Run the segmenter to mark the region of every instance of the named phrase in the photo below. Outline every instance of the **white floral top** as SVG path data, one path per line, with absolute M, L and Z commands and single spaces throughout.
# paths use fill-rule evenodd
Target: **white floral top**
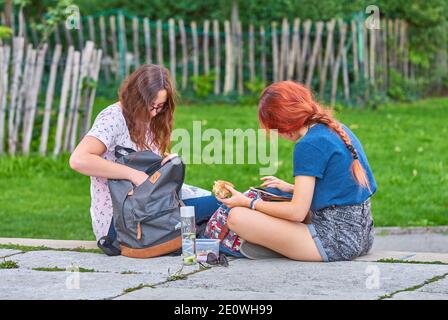
M 140 151 L 135 143 L 131 139 L 121 107 L 117 104 L 113 104 L 101 111 L 96 118 L 92 127 L 86 135 L 95 137 L 106 145 L 107 150 L 102 156 L 105 160 L 115 161 L 115 147 L 118 145 Z M 113 214 L 113 210 L 111 197 L 106 178 L 94 177 L 92 175 L 90 188 L 91 198 L 91 204 L 90 211 L 92 222 L 93 231 L 97 240 L 103 236 L 107 235 Z M 182 199 L 193 198 L 212 194 L 210 192 L 203 189 L 184 184 L 182 187 Z M 153 152 L 159 153 L 158 148 L 152 148 Z M 149 142 L 150 136 L 147 137 Z

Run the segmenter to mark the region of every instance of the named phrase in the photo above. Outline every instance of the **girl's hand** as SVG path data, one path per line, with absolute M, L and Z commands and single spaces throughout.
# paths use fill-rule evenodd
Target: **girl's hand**
M 135 170 L 132 174 L 129 180 L 135 185 L 136 188 L 138 186 L 147 180 L 149 177 L 145 172 L 139 170 Z
M 140 185 L 148 179 L 149 177 L 145 172 L 138 170 L 133 170 L 130 176 L 129 180 L 131 181 L 134 186 L 134 188 Z M 129 196 L 132 196 L 134 193 L 134 189 L 131 189 L 128 193 Z
M 261 187 L 266 187 L 277 188 L 283 192 L 292 193 L 294 192 L 294 185 L 293 185 L 273 176 L 265 176 L 267 177 L 263 177 L 260 179 L 265 181 L 261 184 Z
M 228 207 L 230 208 L 237 207 L 249 207 L 250 205 L 251 199 L 240 192 L 236 190 L 230 186 L 226 184 L 225 186 L 232 194 L 233 195 L 229 198 L 225 198 L 225 199 L 221 198 L 217 198 L 217 199 Z

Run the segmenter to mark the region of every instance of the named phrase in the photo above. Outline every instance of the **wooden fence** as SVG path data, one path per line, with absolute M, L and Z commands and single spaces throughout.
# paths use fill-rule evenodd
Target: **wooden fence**
M 8 44 L 0 44 L 0 155 L 8 153 L 12 156 L 21 151 L 26 156 L 32 151 L 38 151 L 42 155 L 47 155 L 49 139 L 54 139 L 53 154 L 57 155 L 62 151 L 72 151 L 78 140 L 86 133 L 90 126 L 93 102 L 95 95 L 95 83 L 98 79 L 102 56 L 102 49 L 94 49 L 94 42 L 86 41 L 82 51 L 75 50 L 73 46 L 68 47 L 67 52 L 63 54 L 61 43 L 55 45 L 50 56 L 51 65 L 45 66 L 45 59 L 49 54 L 49 44 L 44 44 L 36 48 L 30 43 L 26 44 L 24 37 L 14 37 L 12 41 L 12 47 Z M 64 65 L 63 76 L 60 89 L 56 85 L 58 76 L 61 70 Z M 56 90 L 58 94 L 58 99 L 54 99 Z M 40 142 L 35 145 L 33 150 L 33 141 Z M 44 77 L 47 81 L 45 89 L 44 84 Z
M 83 49 L 85 39 L 92 41 L 103 51 L 101 78 L 105 81 L 120 80 L 142 63 L 155 63 L 167 66 L 181 89 L 194 88 L 191 76 L 200 76 L 214 72 L 213 91 L 214 95 L 235 93 L 240 94 L 250 92 L 247 88 L 247 82 L 261 81 L 266 84 L 276 81 L 290 79 L 298 80 L 313 88 L 320 98 L 334 104 L 337 98 L 351 104 L 359 97 L 366 98 L 371 90 L 387 90 L 392 69 L 407 79 L 413 76 L 414 69 L 409 59 L 408 24 L 402 20 L 382 19 L 380 29 L 366 29 L 363 20 L 355 19 L 348 21 L 302 21 L 298 18 L 291 21 L 274 22 L 269 26 L 243 26 L 239 20 L 226 21 L 206 20 L 199 26 L 194 20 L 188 25 L 182 20 L 152 21 L 148 18 L 132 16 L 122 11 L 113 10 L 108 12 L 82 18 L 78 29 L 71 30 L 59 25 L 51 39 L 54 47 L 61 43 L 65 49 L 76 45 L 79 51 Z M 39 40 L 33 28 L 21 27 L 28 41 L 37 44 Z M 19 19 L 27 26 L 25 18 Z

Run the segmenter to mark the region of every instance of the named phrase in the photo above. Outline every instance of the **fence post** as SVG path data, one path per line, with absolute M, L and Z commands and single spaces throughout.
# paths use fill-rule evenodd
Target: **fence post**
M 225 71 L 224 88 L 223 93 L 226 95 L 232 91 L 234 87 L 234 82 L 233 71 L 234 73 L 233 60 L 232 37 L 231 35 L 230 24 L 228 20 L 224 21 L 225 39 L 225 50 L 226 62 Z
M 94 47 L 93 42 L 88 41 L 84 47 L 81 57 L 80 70 L 77 88 L 76 95 L 75 104 L 72 128 L 69 145 L 69 150 L 67 150 L 71 152 L 74 150 L 78 135 L 79 115 L 81 104 L 82 95 L 85 94 L 84 81 L 88 75 L 90 62 L 92 58 Z M 82 110 L 84 112 L 88 110 Z
M 45 155 L 47 151 L 48 131 L 49 133 L 50 120 L 51 114 L 54 95 L 54 91 L 57 74 L 58 69 L 58 65 L 61 55 L 62 47 L 59 43 L 55 48 L 52 60 L 50 71 L 49 81 L 48 83 L 46 96 L 44 116 L 41 135 L 41 139 L 40 144 L 39 151 L 41 155 Z
M 220 92 L 220 86 L 221 62 L 220 55 L 221 57 L 220 45 L 220 41 L 219 24 L 218 20 L 213 20 L 214 45 L 215 69 L 214 67 L 215 72 L 214 91 L 215 95 L 218 95 Z
M 127 54 L 126 33 L 125 24 L 125 20 L 123 15 L 121 11 L 120 10 L 118 17 L 118 36 L 119 58 L 119 71 L 120 79 L 124 79 L 125 77 L 128 73 Z
M 170 57 L 170 70 L 171 76 L 175 84 L 177 82 L 176 79 L 176 51 L 175 36 L 174 19 L 169 19 L 168 24 L 169 22 L 169 29 Z
M 107 46 L 106 31 L 105 21 L 104 16 L 100 16 L 99 20 L 100 28 L 100 39 L 102 51 L 104 52 L 104 73 L 106 82 L 110 82 L 110 62 L 111 60 L 108 54 Z
M 117 45 L 117 29 L 116 16 L 113 15 L 109 18 L 111 33 L 112 48 L 113 54 L 113 63 L 115 74 L 115 78 L 116 80 L 120 79 L 124 75 L 124 71 L 123 70 L 123 75 L 121 75 L 121 64 L 119 55 Z M 120 51 L 121 53 L 121 48 Z
M 209 74 L 210 70 L 209 57 L 209 28 L 210 24 L 209 20 L 205 20 L 204 22 L 203 37 L 203 49 L 204 69 L 204 73 L 205 75 Z
M 22 115 L 26 120 L 27 114 L 27 109 L 26 104 L 30 99 L 31 90 L 30 87 L 32 81 L 22 81 L 20 83 L 20 89 L 19 87 L 17 106 L 16 115 L 14 120 L 14 124 L 12 128 L 13 132 L 12 137 L 12 145 L 9 151 L 11 155 L 15 155 L 16 151 L 18 147 L 20 126 L 22 122 L 27 122 L 22 120 Z M 36 51 L 33 49 L 31 44 L 28 44 L 27 46 L 24 70 L 23 73 L 23 79 L 32 79 L 33 75 L 34 68 L 36 55 Z
M 31 96 L 31 100 L 29 104 L 29 113 L 28 122 L 25 127 L 23 142 L 23 151 L 24 155 L 28 155 L 30 151 L 30 147 L 31 143 L 33 127 L 34 127 L 35 116 L 37 109 L 37 105 L 39 93 L 43 72 L 45 61 L 45 57 L 47 50 L 47 44 L 44 45 L 37 53 L 36 67 L 32 81 Z
M 344 47 L 342 53 L 342 70 L 344 89 L 344 95 L 345 101 L 348 105 L 350 102 L 350 88 L 348 72 L 347 49 L 346 51 L 345 43 L 344 42 Z M 344 23 L 343 29 L 344 28 L 345 37 L 346 39 L 347 29 L 347 25 Z
M 18 107 L 18 99 L 20 92 L 20 83 L 22 72 L 22 66 L 24 54 L 24 39 L 15 37 L 13 40 L 13 47 L 12 62 L 13 74 L 10 97 L 10 102 L 8 116 L 8 149 L 10 154 L 13 154 L 12 150 L 15 150 L 14 131 L 14 125 Z
M 339 70 L 343 54 L 346 35 L 346 24 L 342 21 L 340 19 L 339 24 L 339 32 L 340 34 L 339 39 L 339 43 L 338 54 L 335 62 L 333 67 L 332 76 L 332 80 L 331 101 L 331 105 L 335 105 L 336 101 L 337 87 L 338 82 Z
M 27 55 L 29 59 L 25 68 L 24 76 L 24 80 L 22 80 L 21 92 L 19 98 L 19 107 L 14 128 L 14 138 L 15 146 L 14 144 L 13 154 L 15 154 L 17 150 L 20 138 L 19 133 L 21 125 L 22 127 L 22 151 L 25 151 L 25 141 L 27 133 L 27 127 L 29 122 L 30 114 L 32 107 L 32 100 L 34 80 L 35 74 L 37 70 L 36 64 L 37 52 L 30 43 L 27 47 Z
M 86 90 L 84 98 L 84 104 L 83 108 L 84 112 L 80 132 L 80 139 L 82 139 L 88 131 L 90 126 L 92 115 L 92 110 L 95 96 L 96 92 L 96 84 L 94 87 L 90 87 Z M 101 64 L 102 50 L 93 50 L 91 58 L 89 62 L 88 71 L 88 77 L 92 80 L 93 84 L 97 82 Z
M 307 57 L 309 44 L 309 37 L 310 33 L 311 25 L 312 24 L 310 20 L 306 20 L 304 23 L 304 28 L 303 43 L 300 62 L 298 70 L 298 79 L 299 81 L 303 81 L 305 72 L 305 62 Z
M 74 47 L 70 46 L 68 50 L 64 73 L 63 78 L 60 101 L 59 104 L 59 109 L 57 121 L 57 126 L 55 138 L 55 143 L 53 153 L 54 156 L 57 156 L 60 152 L 62 144 L 62 138 L 65 119 L 66 109 L 69 91 L 70 89 L 70 84 L 73 65 L 74 55 Z
M 327 34 L 326 45 L 324 60 L 322 69 L 320 75 L 320 87 L 319 89 L 320 97 L 322 100 L 324 99 L 325 87 L 327 79 L 327 72 L 330 60 L 330 56 L 334 55 L 333 54 L 333 39 L 335 23 L 336 21 L 333 19 L 326 23 Z
M 299 18 L 295 18 L 293 27 L 292 44 L 291 50 L 289 56 L 287 70 L 287 79 L 289 80 L 293 78 L 294 74 L 294 69 L 296 65 L 297 57 L 300 53 L 299 52 L 299 36 L 300 20 Z
M 306 81 L 306 86 L 310 88 L 311 88 L 312 83 L 312 79 L 316 63 L 317 55 L 319 54 L 321 46 L 321 38 L 323 27 L 324 26 L 323 22 L 320 21 L 316 23 L 316 29 L 315 38 L 314 42 L 311 56 L 308 68 L 308 71 Z
M 273 82 L 276 82 L 280 80 L 279 76 L 279 72 L 278 68 L 279 64 L 278 53 L 277 30 L 277 24 L 275 21 L 271 23 L 271 27 L 272 47 L 272 62 L 273 78 Z
M 242 30 L 242 26 L 241 21 L 238 20 L 236 28 L 236 33 L 237 53 L 238 75 L 238 92 L 241 96 L 244 92 L 244 90 L 243 83 L 244 82 L 243 75 L 243 47 Z
M 134 63 L 134 68 L 137 68 L 140 64 L 139 45 L 139 22 L 137 17 L 134 17 L 133 20 L 133 39 Z
M 375 86 L 375 65 L 376 39 L 376 30 L 372 28 L 373 29 L 368 29 L 368 30 L 370 34 L 370 50 L 369 54 L 370 62 L 369 60 L 370 78 L 370 82 L 372 86 Z
M 285 17 L 282 21 L 282 32 L 280 48 L 279 71 L 279 80 L 284 80 L 286 75 L 287 75 L 287 62 L 289 58 L 289 26 L 288 22 L 286 18 Z
M 76 106 L 77 91 L 79 75 L 80 59 L 80 52 L 75 50 L 73 58 L 73 64 L 71 84 L 71 89 L 70 106 L 68 112 L 68 117 L 67 122 L 64 139 L 64 143 L 63 150 L 65 151 L 69 151 L 70 142 L 73 125 L 73 120 Z
M 191 21 L 191 28 L 193 44 L 193 53 L 192 57 L 193 65 L 193 76 L 196 77 L 199 75 L 199 52 L 198 43 L 197 26 L 195 21 Z M 194 89 L 196 90 L 196 82 L 194 85 Z
M 160 65 L 164 65 L 163 52 L 163 36 L 162 23 L 160 19 L 158 20 L 157 21 L 156 27 L 157 39 L 157 63 Z
M 182 70 L 183 68 L 182 77 L 182 89 L 186 89 L 188 82 L 188 56 L 187 39 L 186 35 L 184 22 L 182 18 L 179 21 L 179 29 L 181 38 L 182 52 Z
M 353 18 L 351 21 L 351 26 L 352 44 L 353 64 L 353 69 L 354 79 L 356 83 L 359 79 L 359 67 L 358 62 L 359 64 L 358 57 L 358 48 L 357 43 L 358 45 L 358 40 L 357 36 L 358 36 L 357 30 L 357 26 L 356 22 Z
M 10 57 L 10 52 L 11 48 L 7 45 L 3 46 L 0 46 L 0 156 L 4 154 L 5 150 L 4 144 L 5 130 L 5 121 L 7 100 L 8 84 L 9 65 Z
M 89 36 L 89 40 L 95 43 L 95 31 L 94 20 L 92 16 L 89 16 L 88 18 Z
M 152 58 L 151 41 L 150 26 L 149 22 L 149 18 L 145 17 L 143 21 L 144 29 L 145 48 L 146 58 L 146 63 L 152 63 Z
M 79 50 L 83 50 L 84 43 L 83 28 L 82 21 L 80 18 L 78 22 L 79 23 L 78 26 L 79 28 L 77 30 L 78 36 L 78 40 Z
M 249 51 L 248 55 L 249 65 L 249 78 L 251 82 L 255 81 L 255 66 L 254 47 L 254 28 L 253 24 L 249 24 Z
M 261 55 L 261 78 L 264 84 L 268 83 L 267 82 L 267 78 L 266 71 L 267 73 L 266 58 L 266 39 L 264 26 L 260 26 L 260 35 Z

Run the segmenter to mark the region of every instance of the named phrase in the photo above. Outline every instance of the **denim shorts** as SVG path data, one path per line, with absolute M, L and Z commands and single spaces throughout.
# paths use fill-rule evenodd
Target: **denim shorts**
M 374 236 L 374 224 L 371 212 L 370 198 L 358 205 L 338 206 L 331 206 L 312 212 L 311 221 L 307 226 L 315 242 L 324 262 L 341 261 L 351 260 L 357 257 L 368 253 L 373 244 Z

